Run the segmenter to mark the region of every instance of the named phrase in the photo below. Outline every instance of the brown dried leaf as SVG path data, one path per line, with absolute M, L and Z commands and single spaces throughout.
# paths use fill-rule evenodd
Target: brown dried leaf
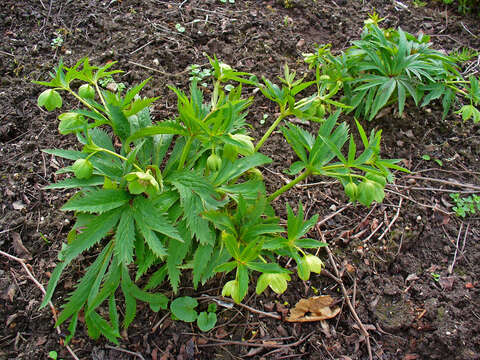
M 5 299 L 7 298 L 9 299 L 11 303 L 13 303 L 15 294 L 16 292 L 16 285 L 11 283 L 7 290 L 5 294 Z
M 290 316 L 285 319 L 289 322 L 311 322 L 320 321 L 332 318 L 336 316 L 341 312 L 339 306 L 333 309 L 330 307 L 333 303 L 334 300 L 329 296 L 317 296 L 306 299 L 301 299 L 290 312 Z
M 15 232 L 11 233 L 12 240 L 12 244 L 15 251 L 18 256 L 27 260 L 31 260 L 32 259 L 31 255 L 29 251 L 23 244 L 19 233 Z

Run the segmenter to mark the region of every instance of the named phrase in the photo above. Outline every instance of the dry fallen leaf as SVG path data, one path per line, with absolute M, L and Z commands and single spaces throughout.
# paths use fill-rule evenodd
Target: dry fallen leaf
M 331 297 L 327 295 L 328 296 L 319 296 L 313 297 L 306 299 L 301 299 L 290 312 L 290 316 L 286 318 L 286 321 L 291 322 L 311 322 L 320 321 L 333 318 L 341 312 L 339 306 L 333 309 L 330 307 L 334 301 Z

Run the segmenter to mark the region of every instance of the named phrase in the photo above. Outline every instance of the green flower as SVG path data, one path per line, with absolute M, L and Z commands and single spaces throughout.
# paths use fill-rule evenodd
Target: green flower
M 147 190 L 152 190 L 159 191 L 159 185 L 156 179 L 151 175 L 151 171 L 147 169 L 147 172 L 131 172 L 125 176 L 126 181 L 127 179 L 129 192 L 134 195 L 137 195 L 149 191 Z

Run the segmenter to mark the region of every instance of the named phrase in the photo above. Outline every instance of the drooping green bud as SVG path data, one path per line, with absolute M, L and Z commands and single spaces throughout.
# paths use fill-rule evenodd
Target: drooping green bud
M 380 184 L 383 188 L 386 184 L 386 178 L 383 176 L 372 173 L 367 173 L 366 176 L 366 178 Z
M 76 178 L 81 179 L 87 179 L 91 177 L 93 172 L 93 166 L 92 164 L 89 160 L 85 159 L 77 159 L 72 166 L 72 169 L 74 173 Z
M 47 89 L 40 94 L 38 98 L 38 106 L 42 107 L 43 106 L 49 111 L 51 111 L 62 106 L 62 98 L 59 93 L 55 90 L 51 89 Z
M 364 205 L 368 207 L 373 201 L 382 202 L 385 195 L 383 186 L 380 183 L 367 179 L 366 179 L 358 186 L 358 201 Z
M 207 168 L 211 171 L 215 172 L 219 170 L 221 168 L 222 164 L 222 160 L 219 156 L 214 153 L 212 153 L 207 159 Z
M 290 276 L 288 274 L 278 273 L 263 273 L 258 279 L 256 289 L 256 293 L 259 294 L 263 292 L 268 286 L 277 294 L 281 294 L 286 291 L 288 284 L 286 282 L 290 280 Z
M 306 261 L 309 267 L 311 272 L 318 273 L 319 275 L 324 267 L 324 263 L 321 260 L 321 259 L 316 256 L 311 254 L 307 254 L 305 257 L 305 261 Z
M 226 282 L 222 290 L 222 296 L 229 296 L 233 297 L 233 296 L 236 291 L 238 292 L 238 281 L 234 280 L 233 280 Z
M 254 152 L 254 146 L 253 141 L 252 143 L 253 138 L 247 135 L 243 134 L 233 134 L 235 135 L 230 135 L 232 139 L 236 140 L 242 144 L 242 146 L 238 146 L 237 149 L 239 153 L 245 156 L 252 155 Z
M 247 171 L 247 175 L 249 179 L 262 181 L 263 179 L 263 175 L 261 171 L 257 168 L 253 168 Z
M 344 189 L 345 193 L 349 198 L 351 202 L 354 202 L 358 197 L 358 187 L 355 183 L 351 182 L 347 184 L 346 185 Z
M 84 84 L 79 87 L 78 92 L 79 96 L 86 99 L 94 99 L 95 97 L 95 90 L 91 85 L 87 84 Z

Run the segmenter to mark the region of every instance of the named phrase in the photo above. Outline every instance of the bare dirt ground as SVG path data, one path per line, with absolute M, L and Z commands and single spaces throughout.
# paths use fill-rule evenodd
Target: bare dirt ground
M 454 8 L 430 1 L 425 7 L 415 7 L 412 1 L 404 1 L 405 8 L 388 1 L 327 0 L 323 1 L 239 1 L 224 4 L 216 0 L 157 1 L 153 0 L 93 1 L 3 0 L 0 15 L 0 251 L 26 259 L 30 270 L 38 281 L 46 286 L 62 242 L 71 225 L 71 215 L 58 211 L 70 194 L 41 189 L 54 180 L 62 160 L 42 153 L 41 149 L 73 146 L 75 139 L 58 135 L 56 114 L 43 112 L 35 103 L 41 88 L 30 81 L 43 79 L 62 56 L 68 65 L 87 55 L 97 65 L 114 59 L 124 72 L 118 79 L 128 87 L 152 76 L 145 95 L 161 97 L 152 112 L 159 120 L 175 115 L 175 97 L 164 85 L 188 86 L 187 65 L 208 63 L 204 53 L 213 54 L 236 69 L 275 79 L 284 63 L 303 72 L 302 52 L 311 52 L 316 44 L 330 43 L 337 53 L 359 37 L 365 18 L 375 10 L 385 19 L 383 27 L 399 27 L 415 34 L 421 31 L 432 36 L 433 47 L 447 51 L 468 47 L 480 50 L 479 18 L 458 15 Z M 383 155 L 390 158 L 403 158 L 412 175 L 399 174 L 394 185 L 389 185 L 384 203 L 369 208 L 348 205 L 340 185 L 319 177 L 315 183 L 304 184 L 278 201 L 279 215 L 285 216 L 281 201 L 296 205 L 300 199 L 310 214 L 318 213 L 324 221 L 312 237 L 323 235 L 330 245 L 355 311 L 369 334 L 374 359 L 480 359 L 480 223 L 478 215 L 461 219 L 454 214 L 449 193 L 458 192 L 465 196 L 480 191 L 480 126 L 462 122 L 455 113 L 441 121 L 441 104 L 437 103 L 419 110 L 410 104 L 401 119 L 390 113 L 364 126 L 383 128 Z M 281 297 L 269 292 L 257 297 L 252 291 L 245 304 L 254 309 L 282 314 L 300 299 L 320 293 L 334 296 L 342 310 L 339 316 L 325 323 L 289 324 L 241 307 L 219 310 L 219 323 L 210 333 L 201 333 L 196 327 L 173 321 L 165 312 L 154 313 L 146 307 L 138 309 L 138 316 L 121 340 L 120 348 L 114 349 L 106 342 L 89 340 L 82 323 L 71 345 L 79 359 L 286 359 L 368 359 L 366 342 L 345 301 L 338 283 L 320 274 L 305 283 L 297 279 Z M 43 296 L 19 264 L 0 255 L 0 359 L 46 359 L 49 351 L 56 350 L 63 359 L 70 358 L 53 326 L 51 309 L 37 310 Z M 264 152 L 275 160 L 264 172 L 270 191 L 284 184 L 278 170 L 295 158 L 279 134 L 268 141 Z M 275 106 L 257 99 L 248 117 L 254 132 L 266 129 L 276 111 Z M 81 259 L 68 269 L 54 296 L 55 307 L 60 307 L 82 270 Z M 219 295 L 222 288 L 217 279 L 195 292 L 190 288 L 181 288 L 181 295 Z M 54 49 L 51 43 L 60 34 L 64 44 Z M 179 33 L 175 24 L 181 24 L 186 30 Z M 261 125 L 262 114 L 272 115 Z M 326 253 L 322 252 L 330 272 Z

